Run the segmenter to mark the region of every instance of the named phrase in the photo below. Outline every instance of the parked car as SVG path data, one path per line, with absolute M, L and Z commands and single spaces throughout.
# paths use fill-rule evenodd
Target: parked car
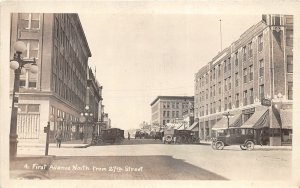
M 107 143 L 112 144 L 121 144 L 123 142 L 124 138 L 124 130 L 117 128 L 109 128 L 111 129 L 102 130 L 99 136 L 95 136 L 92 141 L 92 145 L 103 145 Z
M 196 133 L 190 130 L 180 130 L 172 129 L 168 129 L 164 131 L 163 142 L 164 143 L 168 143 L 187 144 L 199 143 L 199 138 L 194 134 Z
M 216 132 L 212 142 L 212 148 L 216 150 L 222 150 L 225 146 L 236 145 L 240 145 L 241 150 L 253 150 L 256 143 L 255 135 L 254 133 L 254 129 L 252 128 L 225 128 L 227 129 L 223 129 L 215 130 Z

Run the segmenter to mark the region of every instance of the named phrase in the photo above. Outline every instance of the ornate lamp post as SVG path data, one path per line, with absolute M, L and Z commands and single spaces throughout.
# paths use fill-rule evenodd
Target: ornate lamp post
M 88 125 L 88 122 L 89 118 L 93 116 L 93 113 L 90 113 L 89 110 L 89 106 L 87 105 L 86 104 L 85 109 L 83 113 L 81 113 L 81 117 L 80 120 L 82 123 L 86 122 L 86 126 L 83 126 L 83 132 L 84 140 L 84 144 L 87 144 L 87 140 L 86 129 Z M 93 131 L 94 133 L 94 128 L 95 128 L 93 125 Z
M 12 158 L 16 157 L 17 153 L 17 136 L 17 118 L 18 110 L 17 106 L 18 102 L 18 98 L 20 82 L 20 74 L 24 73 L 25 69 L 23 69 L 25 64 L 31 64 L 30 68 L 30 72 L 35 74 L 38 72 L 38 68 L 35 59 L 26 61 L 22 59 L 21 54 L 26 50 L 26 46 L 23 41 L 19 41 L 14 44 L 14 48 L 15 52 L 14 57 L 10 62 L 10 68 L 15 71 L 14 72 L 15 76 L 14 77 L 14 85 L 12 95 L 12 105 L 11 114 L 10 135 L 10 158 Z
M 227 118 L 227 124 L 229 130 L 230 123 L 229 122 L 229 118 L 230 118 L 234 117 L 233 113 L 232 115 L 229 111 L 223 114 L 224 119 L 225 118 Z

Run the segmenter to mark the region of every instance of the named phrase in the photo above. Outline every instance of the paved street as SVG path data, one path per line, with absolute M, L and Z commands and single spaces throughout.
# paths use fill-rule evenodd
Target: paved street
M 123 145 L 92 146 L 87 148 L 72 148 L 66 147 L 60 148 L 50 148 L 49 155 L 55 155 L 54 159 L 51 164 L 51 169 L 34 169 L 37 168 L 43 168 L 32 163 L 43 164 L 30 160 L 18 161 L 13 168 L 16 170 L 24 170 L 24 163 L 28 164 L 28 169 L 46 174 L 49 178 L 58 179 L 143 179 L 147 180 L 162 179 L 217 180 L 282 180 L 287 181 L 291 176 L 291 150 L 279 148 L 277 149 L 258 146 L 252 151 L 243 151 L 237 146 L 224 147 L 224 150 L 212 150 L 210 146 L 205 144 L 193 145 L 168 145 L 158 144 L 160 141 L 150 141 L 155 144 L 146 144 L 141 142 L 150 142 L 139 140 L 126 141 Z M 44 155 L 44 148 L 40 147 L 31 148 L 29 147 L 19 147 L 18 152 L 18 156 Z M 134 142 L 140 142 L 140 144 L 133 145 Z

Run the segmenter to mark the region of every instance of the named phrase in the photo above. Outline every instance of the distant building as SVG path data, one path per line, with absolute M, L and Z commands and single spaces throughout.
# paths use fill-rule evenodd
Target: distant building
M 151 124 L 161 128 L 165 127 L 168 123 L 174 122 L 177 120 L 182 120 L 183 118 L 183 113 L 187 110 L 188 110 L 190 105 L 194 103 L 194 97 L 192 96 L 159 96 L 150 104 L 151 106 L 152 115 L 151 118 Z
M 195 76 L 195 118 L 200 124 L 200 138 L 205 139 L 209 139 L 212 135 L 212 128 L 221 128 L 227 125 L 227 120 L 223 117 L 223 113 L 229 111 L 235 116 L 230 119 L 230 126 L 243 126 L 255 128 L 257 138 L 261 130 L 266 130 L 269 136 L 269 141 L 271 145 L 281 145 L 280 131 L 283 135 L 282 142 L 291 142 L 292 128 L 293 85 L 293 16 L 285 15 L 263 15 L 261 21 L 250 28 L 242 34 L 238 40 L 234 42 L 212 59 L 213 60 L 200 69 Z M 261 106 L 262 99 L 269 99 L 273 102 L 271 107 Z
M 58 14 L 48 13 L 44 14 L 34 13 L 13 13 L 11 16 L 11 45 L 10 53 L 12 58 L 14 54 L 13 44 L 17 41 L 22 41 L 26 44 L 27 49 L 22 55 L 24 59 L 31 59 L 36 58 L 39 71 L 37 75 L 31 74 L 26 66 L 24 74 L 20 76 L 19 111 L 17 121 L 18 142 L 37 142 L 44 143 L 46 135 L 43 129 L 50 120 L 50 140 L 54 140 L 53 135 L 60 127 L 63 132 L 63 140 L 69 140 L 77 137 L 80 130 L 79 125 L 72 124 L 79 121 L 80 113 L 83 112 L 86 104 L 86 96 L 88 64 L 88 58 L 92 56 L 88 45 L 78 14 Z M 10 86 L 11 92 L 13 88 L 14 72 L 11 71 Z

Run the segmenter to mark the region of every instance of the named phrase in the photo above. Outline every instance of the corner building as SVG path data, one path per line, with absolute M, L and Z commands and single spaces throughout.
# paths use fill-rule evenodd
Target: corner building
M 250 28 L 243 33 L 238 40 L 234 42 L 212 59 L 213 60 L 200 69 L 195 75 L 195 117 L 199 124 L 200 130 L 199 134 L 201 139 L 210 139 L 213 135 L 212 127 L 215 129 L 227 127 L 227 118 L 222 117 L 224 113 L 228 111 L 234 115 L 230 120 L 230 126 L 237 127 L 241 126 L 254 128 L 257 140 L 261 131 L 264 130 L 268 133 L 268 144 L 273 145 L 291 144 L 292 134 L 293 83 L 293 16 L 287 15 L 263 15 L 261 21 Z M 272 101 L 271 107 L 261 105 L 262 99 L 268 99 Z
M 86 97 L 88 62 L 88 58 L 92 56 L 80 21 L 77 14 L 56 14 L 48 13 L 44 14 L 34 13 L 13 13 L 11 16 L 11 49 L 10 53 L 12 58 L 14 53 L 13 44 L 17 41 L 24 41 L 28 49 L 22 55 L 24 59 L 31 59 L 36 58 L 39 71 L 37 75 L 32 75 L 27 69 L 20 79 L 19 108 L 17 128 L 18 142 L 29 142 L 44 143 L 47 135 L 42 131 L 50 120 L 50 141 L 54 140 L 54 134 L 57 129 L 61 128 L 63 132 L 63 141 L 75 139 L 79 133 L 79 126 L 72 123 L 79 121 L 80 113 L 84 111 Z M 14 72 L 11 70 L 10 87 L 12 92 L 13 86 Z
M 183 116 L 184 112 L 188 111 L 190 106 L 192 105 L 193 107 L 194 103 L 194 97 L 192 96 L 159 96 L 150 104 L 151 106 L 151 110 L 152 114 L 151 119 L 151 124 L 159 126 L 161 128 L 165 127 L 167 123 L 169 123 L 176 119 L 183 119 Z

